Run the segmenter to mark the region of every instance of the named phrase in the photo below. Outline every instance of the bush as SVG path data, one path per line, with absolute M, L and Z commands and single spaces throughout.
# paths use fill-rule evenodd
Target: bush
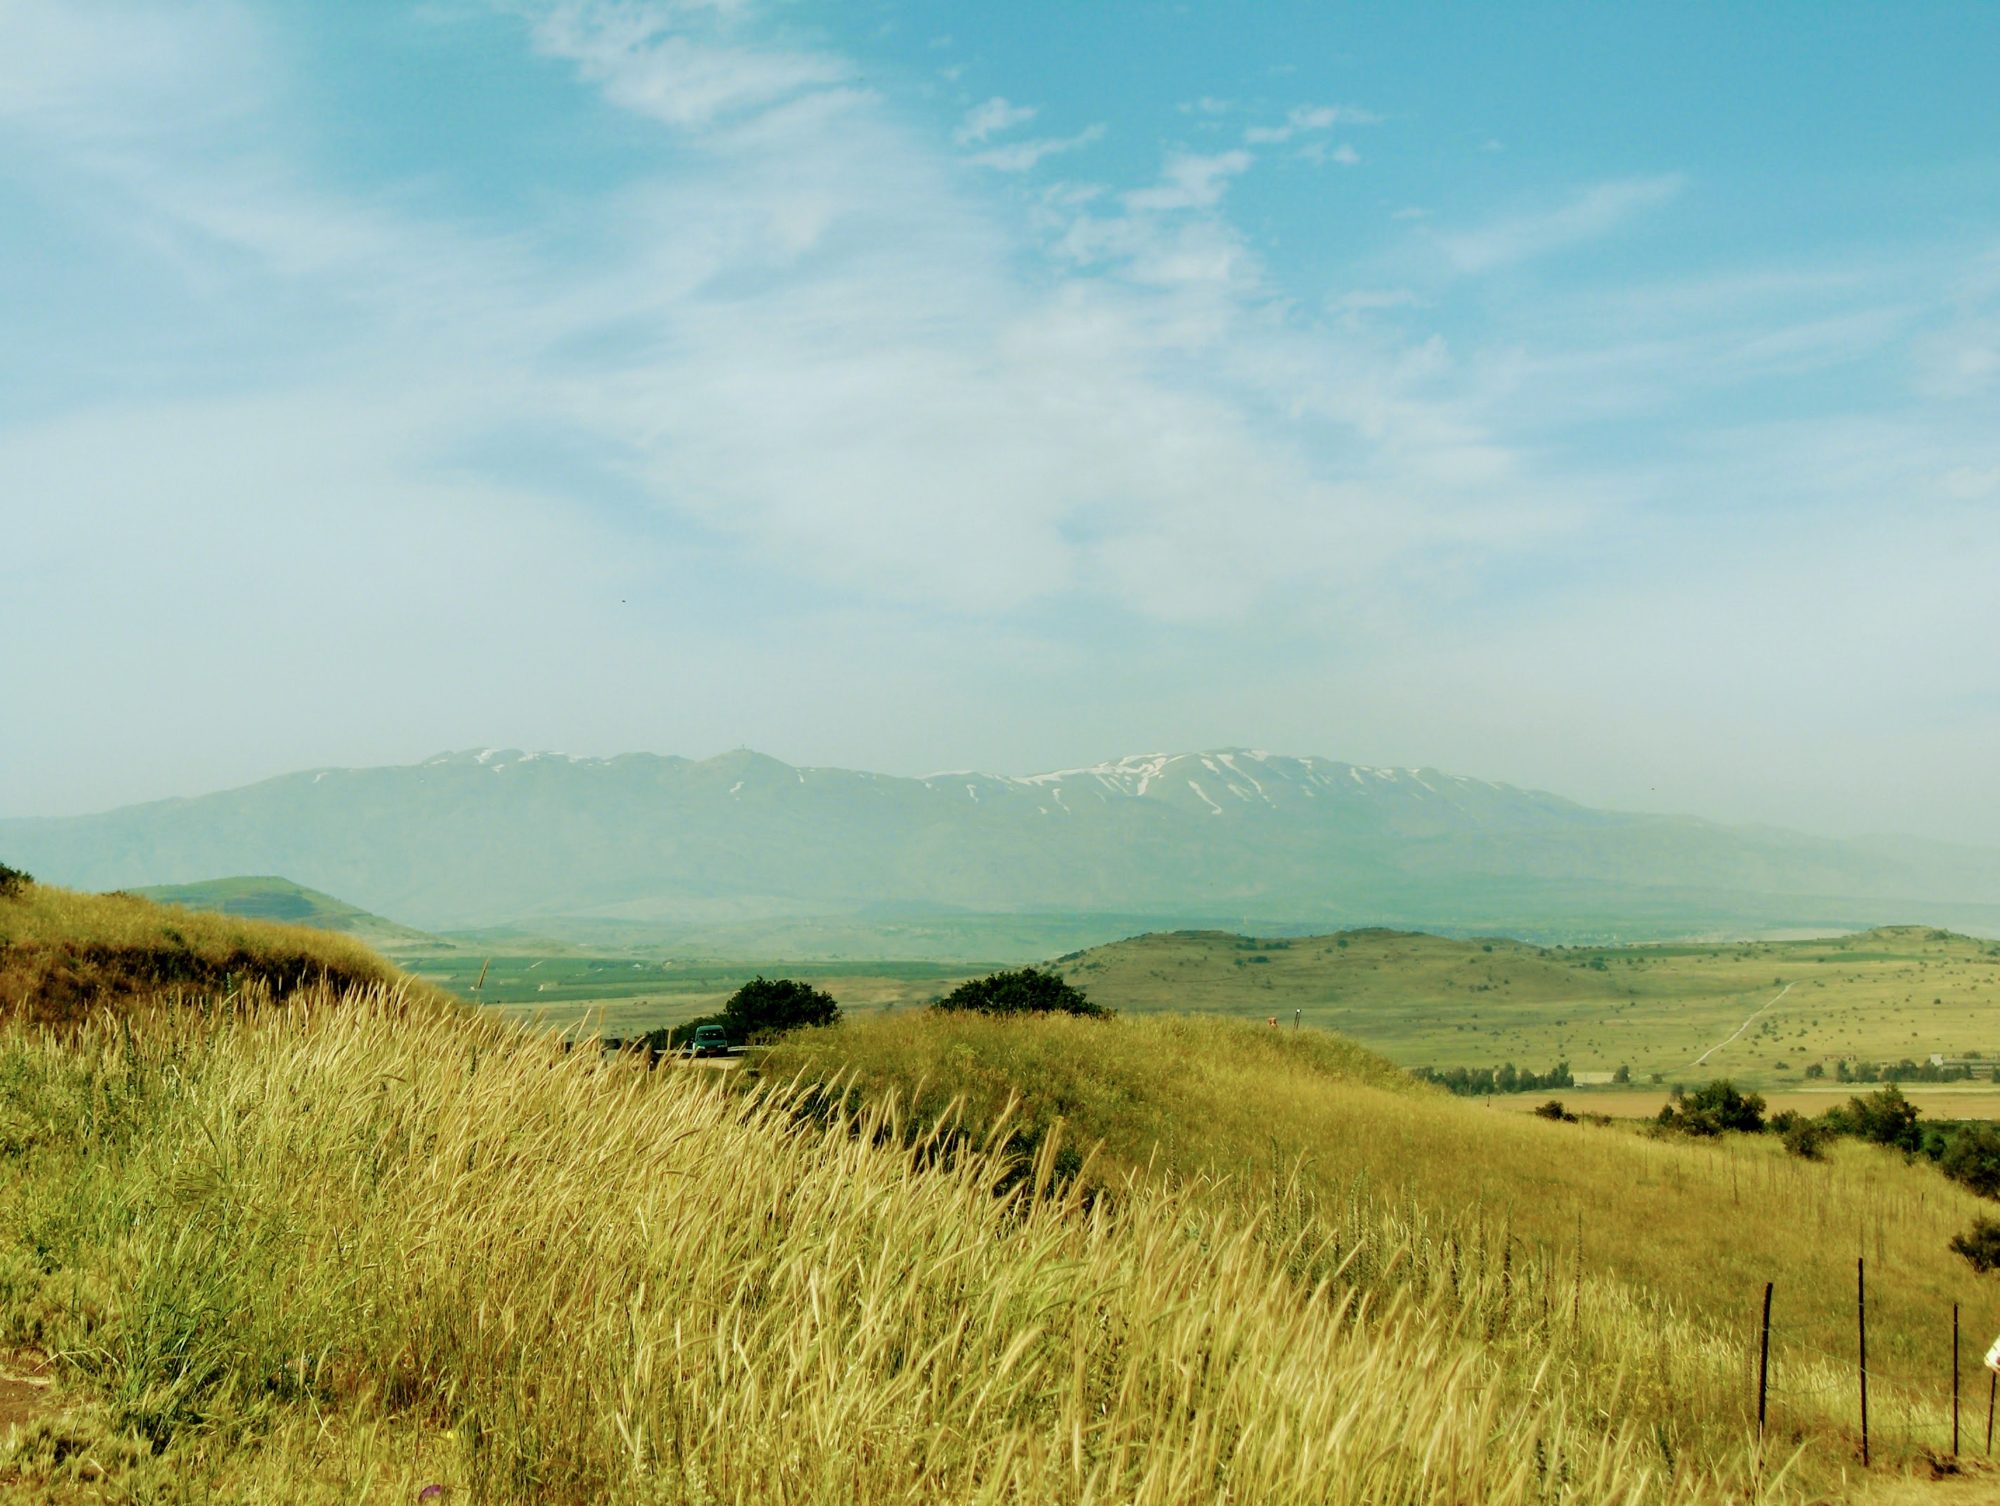
M 33 883 L 32 876 L 22 870 L 16 869 L 4 863 L 0 863 L 0 898 L 10 898 L 16 896 Z
M 1087 1016 L 1106 1016 L 1111 1012 L 1089 1000 L 1085 994 L 1058 975 L 1032 968 L 1004 971 L 963 983 L 934 1004 L 935 1009 L 964 1010 L 1003 1015 L 1062 1013 Z
M 1817 1161 L 1823 1158 L 1825 1147 L 1834 1137 L 1834 1132 L 1824 1124 L 1787 1109 L 1771 1117 L 1768 1128 L 1779 1135 L 1787 1151 L 1804 1159 Z
M 1990 1124 L 1980 1123 L 1962 1127 L 1951 1139 L 1940 1160 L 1940 1168 L 1951 1178 L 1983 1197 L 2000 1198 L 2000 1133 Z
M 734 1041 L 742 1042 L 779 1035 L 794 1029 L 834 1024 L 839 1018 L 839 1005 L 830 994 L 799 981 L 787 979 L 767 980 L 760 975 L 742 987 L 728 1000 L 715 1023 L 723 1024 Z
M 1550 1099 L 1532 1111 L 1536 1116 L 1559 1122 L 1576 1122 L 1576 1115 L 1568 1111 L 1560 1100 Z
M 1950 1249 L 1968 1260 L 1976 1272 L 1983 1273 L 2000 1267 L 2000 1223 L 1981 1216 L 1975 1217 L 1972 1227 L 1967 1233 L 1955 1236 L 1950 1241 Z
M 1727 1131 L 1755 1133 L 1763 1131 L 1765 1100 L 1757 1093 L 1741 1093 L 1729 1079 L 1719 1079 L 1682 1095 L 1677 1104 L 1664 1106 L 1656 1122 L 1665 1128 L 1696 1136 L 1715 1136 Z

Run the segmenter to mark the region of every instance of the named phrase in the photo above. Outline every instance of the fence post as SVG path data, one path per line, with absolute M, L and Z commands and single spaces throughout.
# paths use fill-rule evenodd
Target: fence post
M 1761 1444 L 1765 1431 L 1771 1308 L 1774 1283 L 1767 1281 L 1764 1294 L 1762 1316 L 1762 1334 L 1758 1386 L 1758 1436 Z
M 2000 1371 L 1990 1372 L 1989 1383 L 1989 1413 L 1987 1426 L 1985 1451 L 1987 1456 L 1991 1457 L 1995 1405 L 1996 1397 L 2000 1397 Z
M 1954 1302 L 1953 1309 L 1952 1350 L 1952 1455 L 1955 1459 L 1959 1453 L 1960 1435 L 1960 1343 L 1959 1304 Z
M 1859 1345 L 1859 1369 L 1862 1465 L 1867 1468 L 1870 1462 L 1868 1420 L 1865 1307 L 1865 1256 L 1857 1259 L 1857 1314 Z

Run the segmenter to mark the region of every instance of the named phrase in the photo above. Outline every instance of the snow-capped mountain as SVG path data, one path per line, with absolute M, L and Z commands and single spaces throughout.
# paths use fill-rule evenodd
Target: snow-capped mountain
M 407 923 L 433 929 L 590 916 L 687 925 L 736 917 L 851 914 L 885 906 L 975 913 L 1108 914 L 1190 924 L 1206 918 L 1275 926 L 1386 923 L 1570 934 L 1657 934 L 1909 918 L 2000 929 L 2000 855 L 1967 849 L 1847 843 L 1677 818 L 1596 811 L 1552 795 L 1425 768 L 1379 768 L 1239 749 L 1145 755 L 1022 777 L 967 772 L 903 778 L 842 769 L 795 767 L 745 749 L 700 761 L 641 753 L 602 758 L 484 748 L 395 767 L 307 770 L 229 791 L 73 818 L 0 821 L 0 857 L 54 882 L 97 888 L 192 882 L 231 874 L 276 873 Z

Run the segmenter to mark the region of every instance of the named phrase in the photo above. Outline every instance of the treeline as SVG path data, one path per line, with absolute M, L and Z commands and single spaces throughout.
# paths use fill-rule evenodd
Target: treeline
M 1454 1095 L 1472 1097 L 1574 1086 L 1574 1080 L 1568 1061 L 1559 1061 L 1552 1069 L 1543 1073 L 1520 1069 L 1510 1062 L 1498 1067 L 1455 1067 L 1443 1069 L 1420 1066 L 1411 1073 L 1421 1080 L 1441 1086 Z
M 1985 1121 L 1922 1124 L 1921 1111 L 1892 1084 L 1872 1094 L 1853 1097 L 1813 1118 L 1788 1109 L 1767 1117 L 1765 1100 L 1759 1093 L 1739 1091 L 1732 1081 L 1722 1078 L 1691 1091 L 1676 1090 L 1676 1096 L 1661 1109 L 1654 1122 L 1658 1131 L 1705 1137 L 1729 1132 L 1778 1134 L 1791 1152 L 1811 1160 L 1820 1158 L 1830 1141 L 1848 1137 L 1930 1159 L 1948 1176 L 1982 1197 L 2000 1198 L 2000 1131 Z
M 1919 1063 L 1906 1059 L 1890 1064 L 1842 1060 L 1835 1062 L 1835 1079 L 1843 1083 L 1906 1082 L 1935 1083 L 1972 1080 L 1977 1077 L 2000 1082 L 2000 1066 L 1988 1067 L 1983 1063 L 1976 1065 L 1965 1063 L 1947 1064 Z M 1808 1067 L 1807 1076 L 1819 1076 Z

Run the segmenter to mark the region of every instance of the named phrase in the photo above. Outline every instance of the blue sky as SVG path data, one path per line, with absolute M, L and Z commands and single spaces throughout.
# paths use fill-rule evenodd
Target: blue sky
M 0 657 L 0 814 L 59 813 L 218 787 L 305 765 L 409 761 L 464 745 L 707 754 L 745 743 L 797 762 L 1021 772 L 1151 749 L 1239 745 L 1453 769 L 1614 804 L 1842 832 L 1898 829 L 2000 844 L 2000 90 L 2000 10 L 1989 5 L 1509 6 L 779 4 L 747 0 L 207 4 L 0 0 L 0 580 L 16 651 Z

